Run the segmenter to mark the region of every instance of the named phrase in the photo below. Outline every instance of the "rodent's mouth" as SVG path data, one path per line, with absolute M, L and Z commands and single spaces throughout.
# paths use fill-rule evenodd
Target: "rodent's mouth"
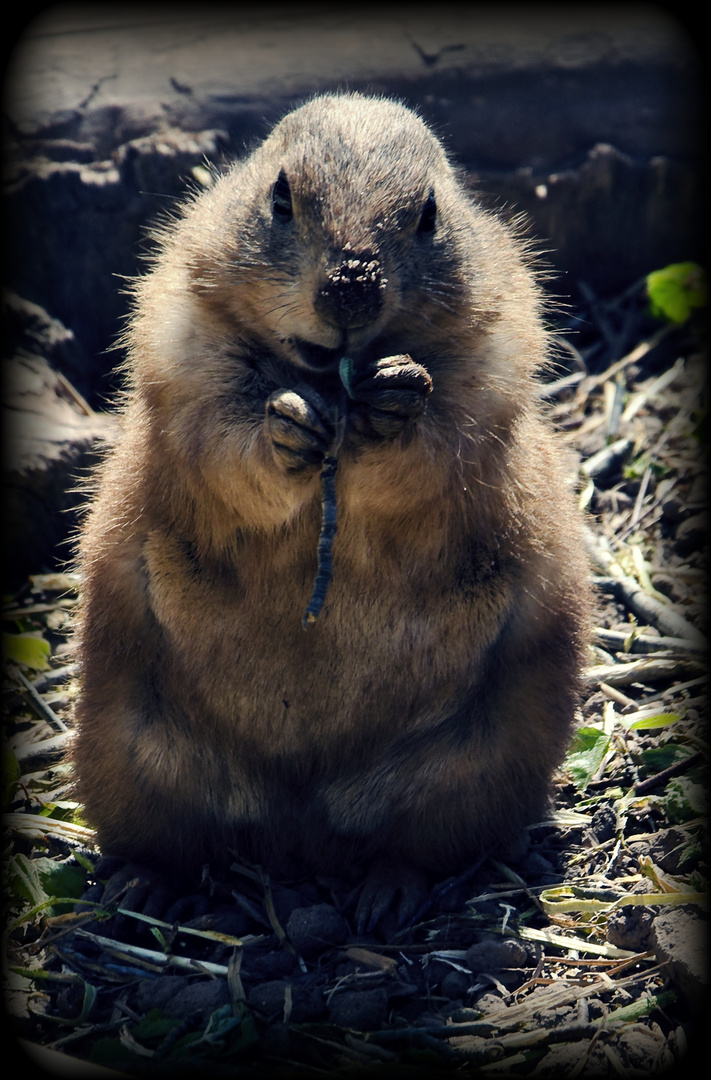
M 312 370 L 322 371 L 337 367 L 344 354 L 345 350 L 343 345 L 330 349 L 326 347 L 295 338 L 293 343 L 297 353 L 304 366 Z

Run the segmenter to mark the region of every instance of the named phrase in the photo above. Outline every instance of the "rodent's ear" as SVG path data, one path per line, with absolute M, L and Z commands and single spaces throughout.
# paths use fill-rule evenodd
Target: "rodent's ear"
M 418 233 L 425 234 L 433 232 L 436 224 L 437 210 L 437 206 L 433 189 L 431 189 L 427 198 L 425 201 L 418 226 Z
M 274 217 L 283 222 L 290 221 L 293 217 L 293 210 L 290 186 L 283 168 L 280 172 L 272 190 L 272 208 Z

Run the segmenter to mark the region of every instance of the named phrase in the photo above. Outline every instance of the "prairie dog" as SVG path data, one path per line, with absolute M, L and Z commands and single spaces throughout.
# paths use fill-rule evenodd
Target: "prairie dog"
M 162 229 L 153 266 L 136 284 L 126 340 L 128 384 L 120 443 L 102 466 L 79 546 L 85 593 L 78 634 L 81 680 L 74 759 L 78 794 L 105 850 L 186 875 L 240 856 L 276 869 L 290 861 L 330 871 L 376 860 L 454 873 L 483 851 L 500 850 L 545 811 L 551 773 L 564 754 L 574 709 L 587 621 L 587 574 L 576 513 L 549 430 L 537 410 L 533 375 L 548 356 L 539 287 L 513 232 L 469 198 L 438 140 L 413 112 L 393 101 L 346 94 L 316 98 L 285 117 L 259 147 L 186 204 L 175 221 Z M 338 528 L 333 547 L 333 577 L 320 619 L 305 632 L 301 621 L 314 579 L 321 514 L 319 471 L 328 453 L 337 453 Z

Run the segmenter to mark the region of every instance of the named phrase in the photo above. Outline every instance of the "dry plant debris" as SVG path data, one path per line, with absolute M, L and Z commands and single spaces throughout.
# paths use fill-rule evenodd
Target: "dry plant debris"
M 459 879 L 437 884 L 412 925 L 358 938 L 352 930 L 350 886 L 323 878 L 273 883 L 256 867 L 235 865 L 228 881 L 206 877 L 194 895 L 176 896 L 135 868 L 101 856 L 69 795 L 69 773 L 61 755 L 70 737 L 74 668 L 64 638 L 79 584 L 70 574 L 38 575 L 4 607 L 7 664 L 3 695 L 9 731 L 5 771 L 8 1006 L 19 1034 L 37 1044 L 134 1075 L 353 1076 L 422 1076 L 642 1077 L 683 1064 L 696 1035 L 705 984 L 706 843 L 704 710 L 707 647 L 703 635 L 706 523 L 703 435 L 706 419 L 702 322 L 692 303 L 663 322 L 651 315 L 646 281 L 605 302 L 581 283 L 578 306 L 559 327 L 559 366 L 541 382 L 541 398 L 570 453 L 571 469 L 589 518 L 589 543 L 599 605 L 579 723 L 567 760 L 557 775 L 551 817 L 531 827 L 529 850 L 514 867 L 486 858 Z

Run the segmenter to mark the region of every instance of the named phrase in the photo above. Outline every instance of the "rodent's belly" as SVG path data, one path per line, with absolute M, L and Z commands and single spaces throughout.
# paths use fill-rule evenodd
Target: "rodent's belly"
M 208 635 L 199 647 L 205 658 L 196 668 L 206 674 L 192 689 L 197 708 L 206 709 L 216 724 L 254 746 L 254 756 L 293 755 L 295 759 L 318 757 L 349 760 L 362 745 L 371 755 L 376 746 L 388 744 L 398 732 L 433 720 L 455 705 L 475 677 L 472 652 L 461 640 L 456 648 L 448 648 L 448 627 L 415 613 L 401 612 L 397 621 L 384 624 L 354 605 L 345 621 L 323 615 L 323 622 L 304 631 L 297 618 L 295 630 L 267 619 L 251 620 L 248 626 L 233 627 L 232 634 Z
M 352 633 L 345 642 L 325 617 L 317 638 L 313 628 L 279 638 L 259 633 L 235 655 L 231 673 L 200 688 L 214 721 L 206 763 L 213 754 L 220 757 L 221 813 L 239 828 L 265 826 L 292 845 L 294 821 L 300 821 L 299 831 L 348 838 L 354 843 L 366 842 L 401 815 L 405 805 L 419 806 L 441 770 L 450 771 L 452 746 L 441 743 L 439 733 L 461 706 L 474 670 L 453 670 L 435 651 L 431 628 L 412 629 L 410 635 L 386 633 Z M 217 773 L 205 778 L 215 796 Z
M 427 587 L 421 577 L 376 578 L 377 569 L 355 581 L 340 564 L 318 622 L 304 630 L 301 621 L 312 581 L 293 572 L 212 585 L 184 574 L 151 576 L 151 609 L 163 628 L 165 647 L 163 682 L 184 718 L 185 748 L 163 745 L 169 730 L 142 733 L 147 744 L 141 758 L 153 761 L 177 754 L 175 776 L 189 775 L 191 790 L 214 807 L 214 817 L 241 825 L 309 819 L 315 828 L 353 836 L 372 834 L 419 793 L 433 788 L 439 776 L 454 776 L 470 733 L 472 694 L 480 676 L 480 661 L 505 622 L 510 600 L 500 582 L 493 591 L 482 583 L 480 595 L 463 594 L 455 575 L 450 589 Z
M 194 727 L 208 738 L 211 730 L 237 753 L 249 754 L 253 764 L 278 758 L 339 771 L 357 758 L 372 757 L 379 747 L 387 747 L 401 732 L 437 723 L 461 702 L 477 678 L 477 657 L 485 644 L 473 605 L 450 597 L 438 605 L 434 598 L 408 598 L 403 590 L 391 590 L 389 596 L 333 587 L 322 615 L 315 625 L 302 629 L 303 600 L 297 589 L 288 590 L 278 586 L 254 595 L 191 597 L 191 619 L 185 619 L 185 603 L 165 606 L 161 611 L 171 676 L 168 681 L 193 714 Z M 504 611 L 489 619 L 486 637 L 495 636 Z
M 504 588 L 478 595 L 408 588 L 406 581 L 385 590 L 378 582 L 359 589 L 334 580 L 324 611 L 315 625 L 302 629 L 304 598 L 293 583 L 275 582 L 270 590 L 255 580 L 253 588 L 191 589 L 184 578 L 179 594 L 168 596 L 170 579 L 164 576 L 152 587 L 152 609 L 163 629 L 162 684 L 170 689 L 167 723 L 143 727 L 131 752 L 160 786 L 190 792 L 195 816 L 203 815 L 211 831 L 260 858 L 266 839 L 275 853 L 297 847 L 306 836 L 366 846 L 398 822 L 412 822 L 412 846 L 439 790 L 472 789 L 472 768 L 478 776 L 493 750 L 487 725 L 478 723 L 476 714 L 483 657 L 501 632 L 511 603 Z

